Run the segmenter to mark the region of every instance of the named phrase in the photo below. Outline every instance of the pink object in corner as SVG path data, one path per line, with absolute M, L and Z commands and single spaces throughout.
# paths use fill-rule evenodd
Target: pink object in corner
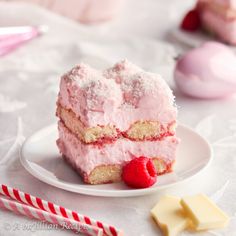
M 207 42 L 200 47 L 192 50 L 188 52 L 179 59 L 177 63 L 175 68 L 174 77 L 177 87 L 185 94 L 189 96 L 198 98 L 207 99 L 220 98 L 228 96 L 236 92 L 236 57 L 234 53 L 228 47 L 223 44 L 216 42 Z
M 55 12 L 83 23 L 93 23 L 112 19 L 119 11 L 121 7 L 124 0 L 71 0 L 67 1 L 63 0 L 13 0 L 16 1 L 22 1 L 30 3 L 35 3 Z
M 2 56 L 7 54 L 14 50 L 26 42 L 35 38 L 39 36 L 46 28 L 44 27 L 40 27 L 22 26 L 16 27 L 0 27 L 0 56 Z

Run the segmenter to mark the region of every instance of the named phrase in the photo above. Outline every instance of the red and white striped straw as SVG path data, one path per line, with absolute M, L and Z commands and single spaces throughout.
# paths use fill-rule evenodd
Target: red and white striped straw
M 16 189 L 11 188 L 5 185 L 0 185 L 0 194 L 15 200 L 19 202 L 42 210 L 51 213 L 55 215 L 58 215 L 68 219 L 74 220 L 78 222 L 84 223 L 88 225 L 94 226 L 99 228 L 102 229 L 104 235 L 111 236 L 121 236 L 123 235 L 123 231 L 112 226 L 93 219 L 87 216 L 85 216 L 76 212 L 57 205 L 51 202 L 48 202 L 37 197 L 31 195 L 27 193 L 22 192 Z
M 2 196 L 1 198 L 0 196 L 0 208 L 8 209 L 9 210 L 15 213 L 16 213 L 27 216 L 28 217 L 37 219 L 42 221 L 46 221 L 53 224 L 61 226 L 63 228 L 72 230 L 77 233 L 82 233 L 91 236 L 102 236 L 104 232 L 100 228 L 83 223 L 63 217 L 59 215 L 52 214 L 48 212 L 26 205 L 22 203 L 19 203 L 11 199 L 8 199 Z

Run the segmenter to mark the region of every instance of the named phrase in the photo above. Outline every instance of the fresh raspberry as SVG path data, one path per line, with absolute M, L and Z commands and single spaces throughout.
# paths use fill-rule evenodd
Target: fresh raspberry
M 122 180 L 129 186 L 135 188 L 146 188 L 151 186 L 156 182 L 157 178 L 157 174 L 152 160 L 149 158 L 141 156 L 136 158 L 132 160 L 127 164 L 123 167 Z
M 181 24 L 181 29 L 188 31 L 195 31 L 199 29 L 201 25 L 199 14 L 198 10 L 196 9 L 192 9 L 194 10 L 189 11 L 185 16 Z

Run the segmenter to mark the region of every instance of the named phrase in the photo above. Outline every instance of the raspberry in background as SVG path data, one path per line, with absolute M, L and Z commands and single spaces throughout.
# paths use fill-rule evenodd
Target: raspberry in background
M 141 156 L 136 158 L 132 160 L 123 167 L 122 179 L 129 187 L 136 188 L 146 188 L 151 186 L 155 183 L 157 179 L 157 175 L 156 170 L 154 166 L 153 161 L 149 158 Z
M 199 29 L 201 25 L 201 23 L 199 13 L 197 9 L 196 8 L 192 10 L 187 13 L 184 18 L 181 24 L 181 29 L 185 30 L 186 31 L 195 31 Z

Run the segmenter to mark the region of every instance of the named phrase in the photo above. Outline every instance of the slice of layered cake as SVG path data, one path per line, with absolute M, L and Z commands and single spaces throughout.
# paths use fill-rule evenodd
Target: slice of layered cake
M 98 71 L 84 64 L 80 64 L 61 77 L 60 91 L 58 97 L 56 114 L 59 118 L 58 126 L 59 132 L 58 146 L 63 156 L 80 174 L 83 178 L 84 182 L 91 184 L 97 184 L 121 181 L 122 168 L 126 163 L 139 156 L 144 156 L 153 159 L 158 174 L 163 174 L 171 171 L 175 158 L 178 141 L 175 135 L 177 109 L 174 103 L 174 97 L 171 90 L 163 79 L 158 75 L 146 72 L 126 60 L 123 61 L 104 71 Z
M 202 26 L 208 31 L 209 31 L 219 37 L 219 38 L 227 43 L 232 44 L 236 44 L 236 0 L 200 0 L 198 1 L 197 10 L 198 10 Z

